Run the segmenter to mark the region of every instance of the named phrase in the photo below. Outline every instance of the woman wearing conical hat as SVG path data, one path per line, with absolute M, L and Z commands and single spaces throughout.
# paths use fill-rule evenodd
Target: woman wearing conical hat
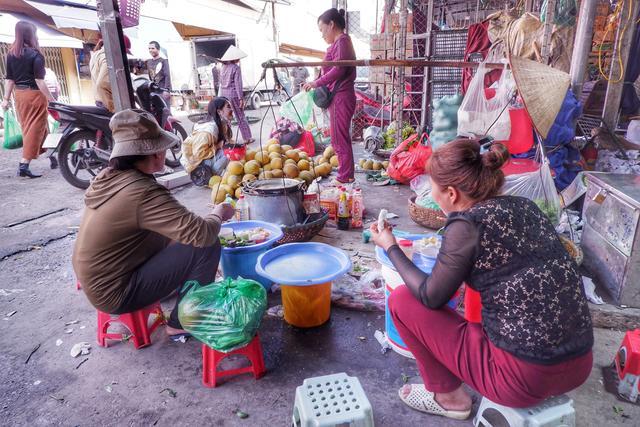
M 240 60 L 248 55 L 235 46 L 231 45 L 220 60 L 223 65 L 220 74 L 220 96 L 227 98 L 231 104 L 234 114 L 238 123 L 240 132 L 242 136 L 244 143 L 250 143 L 254 141 L 248 122 L 244 114 L 244 106 L 243 87 L 241 70 L 239 64 Z

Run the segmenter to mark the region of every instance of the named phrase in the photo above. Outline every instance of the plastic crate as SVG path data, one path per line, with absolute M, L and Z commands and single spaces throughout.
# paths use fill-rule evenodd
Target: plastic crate
M 462 68 L 446 67 L 430 67 L 430 81 L 439 82 L 445 81 L 452 82 L 460 82 L 462 79 Z
M 429 89 L 430 97 L 429 101 L 431 102 L 436 99 L 442 98 L 444 96 L 457 94 L 461 92 L 461 81 L 453 82 L 447 82 L 449 81 L 441 82 L 433 81 L 429 83 Z
M 433 31 L 431 34 L 431 57 L 463 58 L 466 47 L 468 34 L 468 30 L 464 29 L 460 30 L 449 30 Z

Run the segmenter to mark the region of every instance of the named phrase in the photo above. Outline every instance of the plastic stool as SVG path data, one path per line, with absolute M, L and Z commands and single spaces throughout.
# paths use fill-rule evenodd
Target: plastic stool
M 565 395 L 561 395 L 547 399 L 538 405 L 527 408 L 510 408 L 495 403 L 484 397 L 483 398 L 477 413 L 473 421 L 475 427 L 483 426 L 490 427 L 507 425 L 511 427 L 571 427 L 575 426 L 575 412 L 572 399 Z
M 293 412 L 292 422 L 295 427 L 325 427 L 347 424 L 351 426 L 365 427 L 374 426 L 372 408 L 357 377 L 351 377 L 343 373 L 329 375 L 305 379 L 302 386 L 297 387 Z
M 203 373 L 202 382 L 207 387 L 217 387 L 217 381 L 220 377 L 248 373 L 253 373 L 255 379 L 261 378 L 266 371 L 259 337 L 257 333 L 250 343 L 243 347 L 232 351 L 228 353 L 218 351 L 204 344 L 202 346 Z M 217 367 L 222 360 L 230 355 L 242 355 L 249 359 L 251 366 L 221 371 L 217 371 Z
M 125 334 L 119 333 L 107 333 L 109 326 L 114 322 L 118 322 L 126 326 L 131 333 L 131 337 L 136 349 L 151 345 L 151 335 L 160 325 L 165 323 L 164 317 L 160 303 L 158 302 L 147 307 L 133 312 L 118 315 L 105 313 L 98 310 L 98 318 L 97 339 L 99 346 L 108 347 L 107 340 L 121 340 L 125 338 Z M 153 314 L 157 316 L 151 326 L 148 325 L 149 316 Z

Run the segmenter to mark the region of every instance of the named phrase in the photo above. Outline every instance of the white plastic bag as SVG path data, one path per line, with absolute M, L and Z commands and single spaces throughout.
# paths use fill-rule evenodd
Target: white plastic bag
M 537 155 L 541 162 L 540 170 L 505 177 L 505 182 L 502 188 L 502 194 L 516 196 L 525 197 L 533 201 L 555 226 L 559 223 L 561 212 L 561 203 L 551 174 L 549 162 L 547 158 L 541 154 L 539 147 Z
M 492 99 L 486 99 L 484 83 L 485 76 L 488 71 L 484 63 L 480 63 L 458 111 L 458 126 L 457 131 L 459 135 L 470 137 L 488 135 L 499 141 L 504 141 L 509 139 L 511 129 L 509 113 L 507 107 L 515 89 L 515 83 L 511 71 L 505 67 L 497 84 L 496 93 Z

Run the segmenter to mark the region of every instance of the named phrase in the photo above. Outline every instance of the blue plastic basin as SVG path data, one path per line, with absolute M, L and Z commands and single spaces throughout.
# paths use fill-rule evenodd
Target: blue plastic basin
M 308 242 L 306 243 L 292 243 L 283 245 L 265 252 L 258 257 L 256 268 L 256 272 L 267 279 L 282 285 L 303 286 L 330 282 L 345 274 L 351 267 L 351 260 L 345 252 L 337 248 L 322 243 Z
M 225 278 L 230 277 L 235 279 L 239 276 L 257 281 L 263 285 L 268 291 L 271 287 L 272 281 L 256 273 L 256 265 L 258 257 L 273 247 L 273 246 L 283 235 L 281 228 L 277 225 L 261 221 L 252 220 L 254 221 L 244 221 L 225 223 L 221 227 L 233 229 L 235 233 L 252 228 L 261 227 L 270 232 L 270 237 L 264 242 L 254 245 L 245 247 L 227 248 L 223 247 L 221 257 L 221 264 L 223 272 Z

